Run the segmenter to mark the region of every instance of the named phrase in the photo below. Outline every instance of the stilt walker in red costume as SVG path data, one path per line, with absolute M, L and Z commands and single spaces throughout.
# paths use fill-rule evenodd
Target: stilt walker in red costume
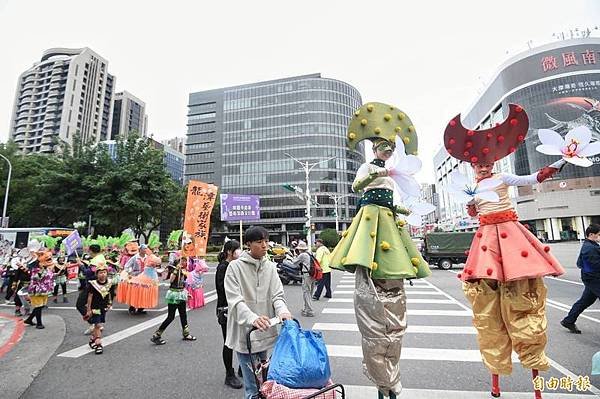
M 548 247 L 540 242 L 531 232 L 520 223 L 508 195 L 509 187 L 538 184 L 551 177 L 565 165 L 563 159 L 528 176 L 520 176 L 504 173 L 492 173 L 495 162 L 513 153 L 525 139 L 529 126 L 527 114 L 519 105 L 509 104 L 509 116 L 504 122 L 491 129 L 475 131 L 463 128 L 459 115 L 452 119 L 445 130 L 444 141 L 448 153 L 455 158 L 470 163 L 475 173 L 476 184 L 453 174 L 451 191 L 468 201 L 467 207 L 470 217 L 478 216 L 480 224 L 472 243 L 464 269 L 458 276 L 463 282 L 463 290 L 473 309 L 473 323 L 477 331 L 479 347 L 484 364 L 492 374 L 492 397 L 500 396 L 499 375 L 509 375 L 512 371 L 511 355 L 513 350 L 517 353 L 523 367 L 531 369 L 533 378 L 537 377 L 539 371 L 548 371 L 549 363 L 544 351 L 547 343 L 546 294 L 547 290 L 542 279 L 546 275 L 557 276 L 563 274 L 563 269 Z M 541 398 L 541 392 L 535 391 L 535 398 Z

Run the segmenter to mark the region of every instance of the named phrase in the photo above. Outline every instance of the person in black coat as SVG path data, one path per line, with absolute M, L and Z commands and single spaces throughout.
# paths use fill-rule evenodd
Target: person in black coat
M 577 266 L 581 269 L 581 278 L 585 288 L 579 300 L 574 304 L 566 317 L 561 321 L 561 325 L 576 334 L 581 334 L 581 330 L 577 327 L 575 323 L 579 315 L 596 301 L 600 296 L 600 224 L 591 224 L 585 229 L 586 238 L 583 243 L 577 262 Z
M 216 307 L 217 320 L 221 327 L 224 343 L 227 335 L 227 314 L 228 306 L 224 284 L 225 275 L 230 262 L 238 257 L 240 252 L 240 243 L 235 240 L 230 240 L 225 243 L 222 252 L 219 253 L 218 258 L 219 264 L 216 271 L 215 280 L 217 295 L 217 309 Z M 236 376 L 232 365 L 233 353 L 232 349 L 223 345 L 222 353 L 223 361 L 226 371 L 225 384 L 235 389 L 240 389 L 244 386 Z

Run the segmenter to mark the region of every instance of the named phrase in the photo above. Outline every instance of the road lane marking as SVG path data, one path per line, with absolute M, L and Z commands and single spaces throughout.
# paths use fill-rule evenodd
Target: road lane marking
M 397 398 L 402 399 L 416 398 L 423 399 L 462 399 L 466 398 L 473 399 L 489 399 L 490 395 L 489 391 L 475 391 L 443 390 L 418 389 L 403 388 L 402 392 Z M 344 384 L 345 393 L 347 398 L 364 398 L 375 397 L 378 391 L 375 387 L 371 386 L 350 385 Z M 577 399 L 593 397 L 589 395 L 558 393 L 554 393 L 544 392 L 543 397 L 547 399 Z M 510 392 L 502 391 L 502 395 L 512 399 L 530 399 L 532 396 L 531 392 Z
M 434 304 L 432 303 L 439 304 L 455 304 L 455 302 L 451 300 L 447 299 L 432 299 L 412 298 L 408 298 L 406 303 L 425 303 Z M 333 303 L 354 303 L 353 298 L 331 298 L 326 302 Z
M 585 285 L 581 282 L 569 280 L 562 278 L 550 276 L 548 276 L 549 281 L 550 280 L 573 284 L 582 286 Z
M 482 358 L 479 350 L 453 349 L 431 348 L 419 348 L 403 347 L 401 353 L 401 360 L 422 360 L 445 361 L 472 362 L 482 362 Z M 326 345 L 328 354 L 331 357 L 358 358 L 363 358 L 362 346 L 346 345 Z M 515 363 L 519 362 L 518 356 L 513 352 L 511 360 Z
M 104 347 L 120 341 L 134 335 L 160 324 L 164 321 L 165 315 L 162 314 L 144 322 L 125 329 L 102 338 L 102 343 Z M 56 355 L 59 357 L 74 358 L 78 358 L 94 351 L 86 344 Z M 214 294 L 205 299 L 205 305 L 216 300 L 218 295 Z M 212 290 L 211 292 L 216 292 L 216 290 Z
M 446 310 L 424 309 L 407 309 L 407 315 L 422 316 L 442 316 L 465 317 L 472 317 L 472 311 L 456 310 Z M 326 308 L 322 310 L 322 314 L 354 314 L 355 310 L 352 308 Z
M 475 327 L 465 326 L 440 326 L 418 325 L 413 325 L 409 324 L 407 328 L 408 333 L 440 334 L 467 335 L 474 335 L 477 333 Z M 312 327 L 313 330 L 330 331 L 350 331 L 355 332 L 359 331 L 356 323 L 324 323 L 315 323 Z
M 560 302 L 549 299 L 546 300 L 548 306 L 549 306 L 567 313 L 571 310 L 571 306 L 565 304 Z M 591 321 L 598 323 L 600 323 L 600 319 L 595 318 L 590 316 L 588 316 L 585 314 L 581 314 L 577 317 L 580 318 L 584 318 Z M 584 312 L 585 313 L 588 311 Z

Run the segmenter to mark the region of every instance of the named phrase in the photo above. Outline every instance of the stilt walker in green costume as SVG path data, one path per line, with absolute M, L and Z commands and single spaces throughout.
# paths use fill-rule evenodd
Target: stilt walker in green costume
M 418 195 L 419 185 L 410 174 L 398 168 L 386 169 L 386 163 L 394 154 L 397 165 L 406 165 L 409 170 L 421 162 L 416 158 L 417 148 L 417 135 L 408 116 L 395 107 L 379 103 L 367 103 L 355 112 L 348 129 L 348 145 L 352 150 L 360 140 L 369 139 L 373 142 L 374 160 L 361 166 L 352 187 L 355 192 L 363 192 L 359 205 L 359 210 L 348 230 L 343 233 L 342 238 L 331 255 L 330 267 L 355 273 L 355 285 L 354 304 L 358 327 L 362 337 L 363 371 L 368 378 L 375 383 L 379 391 L 379 398 L 388 397 L 395 399 L 402 389 L 399 372 L 399 364 L 402 340 L 406 327 L 406 298 L 404 288 L 404 279 L 424 278 L 430 275 L 429 267 L 416 248 L 404 226 L 404 221 L 395 219 L 398 214 L 409 214 L 408 210 L 393 204 L 394 188 L 408 195 Z

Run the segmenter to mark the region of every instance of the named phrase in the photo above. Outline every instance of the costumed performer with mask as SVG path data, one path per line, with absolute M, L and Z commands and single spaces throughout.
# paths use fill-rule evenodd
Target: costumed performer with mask
M 464 269 L 458 276 L 463 282 L 463 290 L 473 309 L 473 324 L 477 330 L 479 346 L 483 361 L 492 374 L 492 396 L 500 397 L 499 375 L 507 375 L 512 373 L 511 352 L 515 350 L 523 367 L 532 369 L 533 379 L 537 377 L 539 370 L 548 370 L 549 362 L 544 352 L 547 342 L 546 329 L 547 325 L 545 304 L 547 291 L 542 278 L 549 275 L 556 276 L 565 273 L 558 261 L 550 252 L 550 247 L 543 244 L 524 226 L 518 221 L 518 217 L 509 197 L 509 186 L 535 185 L 551 177 L 563 167 L 564 161 L 558 161 L 528 176 L 521 176 L 505 173 L 492 173 L 495 162 L 513 153 L 525 139 L 529 126 L 528 116 L 523 108 L 514 104 L 509 104 L 508 116 L 505 121 L 490 129 L 475 131 L 463 127 L 459 115 L 452 119 L 446 127 L 444 138 L 445 147 L 450 155 L 459 160 L 470 163 L 474 171 L 476 184 L 470 184 L 464 176 L 456 174 L 451 176 L 451 191 L 463 198 L 467 203 L 468 214 L 473 217 L 478 215 L 480 225 L 473 239 Z M 536 398 L 541 398 L 541 392 L 535 391 Z
M 358 170 L 352 187 L 355 192 L 363 192 L 359 204 L 359 210 L 352 223 L 332 253 L 330 267 L 355 273 L 354 306 L 358 327 L 362 337 L 363 371 L 367 377 L 377 385 L 379 398 L 388 397 L 395 399 L 402 389 L 399 366 L 402 338 L 406 328 L 406 299 L 403 280 L 427 277 L 430 273 L 429 267 L 413 243 L 401 220 L 396 221 L 396 215 L 409 213 L 406 209 L 392 205 L 395 187 L 410 196 L 419 196 L 419 186 L 410 173 L 421 166 L 416 156 L 418 145 L 416 132 L 409 117 L 396 107 L 380 103 L 368 103 L 355 111 L 348 128 L 348 143 L 351 150 L 355 150 L 358 143 L 366 138 L 372 141 L 375 158 L 372 162 L 363 164 Z M 386 161 L 392 157 L 395 146 L 397 153 L 393 155 L 403 168 L 386 169 Z

